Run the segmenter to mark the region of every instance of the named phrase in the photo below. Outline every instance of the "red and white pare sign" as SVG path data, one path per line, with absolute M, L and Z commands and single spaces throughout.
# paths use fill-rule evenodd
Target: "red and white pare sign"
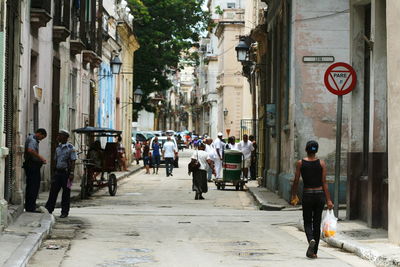
M 349 64 L 341 62 L 333 64 L 329 66 L 325 73 L 324 78 L 324 82 L 327 89 L 332 93 L 339 96 L 347 94 L 351 92 L 355 87 L 357 79 L 356 74 L 353 68 Z

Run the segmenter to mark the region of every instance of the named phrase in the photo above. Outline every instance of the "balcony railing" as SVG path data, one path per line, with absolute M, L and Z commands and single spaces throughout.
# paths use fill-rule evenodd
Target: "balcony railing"
M 70 24 L 71 4 L 71 0 L 57 0 L 59 1 L 55 1 L 55 8 L 53 21 L 55 26 L 63 26 L 68 29 L 70 29 Z

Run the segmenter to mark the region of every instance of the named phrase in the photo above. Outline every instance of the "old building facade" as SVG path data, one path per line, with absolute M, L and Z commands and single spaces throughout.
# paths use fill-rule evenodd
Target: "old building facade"
M 54 1 L 48 0 L 14 1 L 0 1 L 3 21 L 0 36 L 0 57 L 4 62 L 0 71 L 0 82 L 0 96 L 4 106 L 1 124 L 4 129 L 0 134 L 1 159 L 0 163 L 1 187 L 0 212 L 1 225 L 7 224 L 7 213 L 19 214 L 23 209 L 25 182 L 25 175 L 22 168 L 25 137 L 39 128 L 45 128 L 49 134 L 40 144 L 39 151 L 49 162 L 41 168 L 42 176 L 41 190 L 48 190 L 51 173 L 54 168 L 53 156 L 57 142 L 56 138 L 59 129 L 71 130 L 88 125 L 96 125 L 96 113 L 99 84 L 99 67 L 102 62 L 104 30 L 104 14 L 106 14 L 102 0 L 66 0 Z M 124 40 L 128 47 L 121 50 L 128 65 L 133 63 L 133 52 L 138 46 L 134 39 Z M 128 129 L 129 143 L 124 141 L 130 149 L 131 129 L 125 123 L 120 126 Z M 128 102 L 132 93 L 130 88 L 127 94 L 123 94 L 123 101 Z M 127 124 L 132 113 L 128 111 L 121 115 L 119 119 L 127 118 Z M 133 78 L 131 74 L 129 80 L 124 80 L 124 89 L 129 87 Z M 70 141 L 80 149 L 73 135 Z M 119 1 L 110 1 L 113 7 L 119 5 Z M 77 167 L 77 175 L 83 169 Z M 131 31 L 129 38 L 134 35 Z
M 323 83 L 323 75 L 328 66 L 334 62 L 349 62 L 349 8 L 348 1 L 274 1 L 254 1 L 252 7 L 247 10 L 253 28 L 248 36 L 250 51 L 250 59 L 254 62 L 244 66 L 243 71 L 247 68 L 250 85 L 257 90 L 258 142 L 258 175 L 262 176 L 264 185 L 274 191 L 278 191 L 281 196 L 289 201 L 291 181 L 294 177 L 294 162 L 305 155 L 304 147 L 307 141 L 314 139 L 320 143 L 319 156 L 327 162 L 330 188 L 334 189 L 332 184 L 334 169 L 336 114 L 336 97 L 327 91 Z M 341 190 L 340 201 L 345 203 L 345 195 L 346 157 L 348 134 L 342 135 Z M 348 113 L 350 99 L 346 98 L 344 106 L 344 114 Z M 343 121 L 343 128 L 348 130 L 348 118 L 345 114 Z M 318 60 L 322 56 L 329 56 L 332 60 L 327 62 Z M 335 43 L 330 39 L 335 36 Z

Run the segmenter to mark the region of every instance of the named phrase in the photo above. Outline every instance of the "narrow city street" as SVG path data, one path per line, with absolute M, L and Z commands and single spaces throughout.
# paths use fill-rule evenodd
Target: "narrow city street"
M 304 235 L 294 227 L 300 216 L 301 211 L 288 211 L 270 212 L 257 210 L 250 194 L 242 191 L 235 191 L 232 186 L 223 191 L 217 190 L 214 184 L 209 183 L 209 191 L 205 196 L 206 200 L 194 200 L 194 195 L 191 191 L 191 179 L 187 174 L 187 165 L 189 161 L 190 149 L 180 154 L 180 168 L 174 170 L 174 176 L 166 179 L 164 167 L 157 175 L 145 175 L 143 171 L 122 181 L 115 197 L 109 197 L 107 190 L 102 190 L 89 200 L 75 203 L 68 219 L 58 219 L 59 210 L 56 210 L 57 222 L 49 238 L 29 262 L 29 267 L 59 266 L 278 266 L 374 266 L 369 263 L 354 256 L 329 247 L 323 242 L 317 261 L 305 258 L 306 243 Z

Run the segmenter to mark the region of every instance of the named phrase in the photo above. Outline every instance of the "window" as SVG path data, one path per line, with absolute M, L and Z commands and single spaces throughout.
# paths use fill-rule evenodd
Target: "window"
M 227 3 L 227 8 L 235 8 L 235 3 Z

